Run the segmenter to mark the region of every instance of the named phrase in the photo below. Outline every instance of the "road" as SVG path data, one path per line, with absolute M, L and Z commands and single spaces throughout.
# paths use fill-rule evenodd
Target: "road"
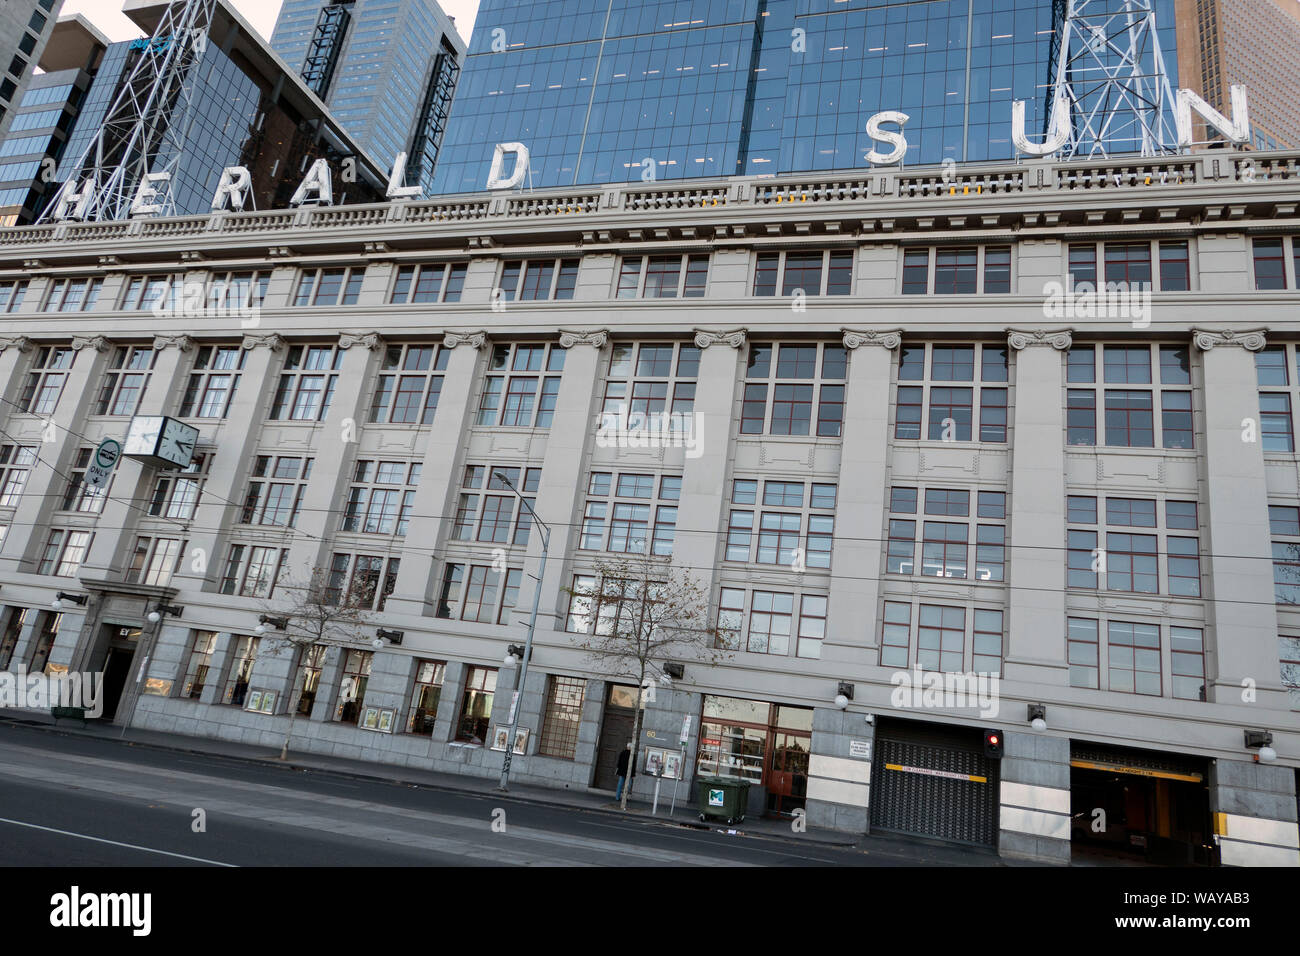
M 502 795 L 470 793 L 363 780 L 225 758 L 126 746 L 114 741 L 61 735 L 12 725 L 0 725 L 0 866 L 718 866 L 908 865 L 920 862 L 908 848 L 872 852 L 805 841 L 731 835 L 607 813 L 524 801 Z M 989 862 L 975 855 L 969 865 Z

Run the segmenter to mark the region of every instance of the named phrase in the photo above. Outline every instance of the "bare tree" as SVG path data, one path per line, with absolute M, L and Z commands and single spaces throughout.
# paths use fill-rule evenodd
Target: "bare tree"
M 628 779 L 621 798 L 621 807 L 625 810 L 637 761 L 646 691 L 664 675 L 663 665 L 669 660 L 716 664 L 730 655 L 721 645 L 724 636 L 710 620 L 708 591 L 687 574 L 670 566 L 667 559 L 635 554 L 626 558 L 606 559 L 595 563 L 595 590 L 564 588 L 572 596 L 573 613 L 585 622 L 588 634 L 575 643 L 585 651 L 595 672 L 633 682 L 641 691 L 635 713 Z
M 277 585 L 277 592 L 284 593 L 284 600 L 264 605 L 264 616 L 281 624 L 279 637 L 293 653 L 295 659 L 317 645 L 359 646 L 363 639 L 361 630 L 369 621 L 369 609 L 373 604 L 374 587 L 367 583 L 359 584 L 354 577 L 353 587 L 343 591 L 329 587 L 330 574 L 327 569 L 318 567 L 313 570 L 308 583 L 297 583 L 292 580 Z M 290 720 L 279 759 L 286 760 L 297 714 L 291 699 Z M 290 674 L 290 687 L 292 693 L 294 675 Z

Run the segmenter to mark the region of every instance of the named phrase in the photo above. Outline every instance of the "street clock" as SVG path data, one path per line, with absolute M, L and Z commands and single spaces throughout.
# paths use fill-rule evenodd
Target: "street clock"
M 190 466 L 199 435 L 198 430 L 178 420 L 164 416 L 138 416 L 132 419 L 124 445 L 123 454 L 142 463 L 167 468 L 184 468 Z

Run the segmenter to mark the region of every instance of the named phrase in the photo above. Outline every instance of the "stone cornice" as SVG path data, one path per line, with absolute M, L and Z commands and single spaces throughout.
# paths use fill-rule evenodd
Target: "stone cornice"
M 1018 351 L 1034 347 L 1050 347 L 1059 351 L 1066 351 L 1071 347 L 1073 329 L 1048 330 L 1039 328 L 1031 330 L 1007 329 L 1008 345 L 1013 349 Z
M 902 330 L 860 330 L 846 329 L 841 329 L 843 344 L 846 349 L 853 350 L 863 346 L 875 346 L 884 348 L 891 351 L 901 346 Z
M 739 329 L 723 332 L 718 332 L 696 329 L 694 333 L 694 344 L 701 349 L 705 349 L 713 345 L 722 344 L 728 345 L 735 349 L 743 347 L 747 339 L 748 331 L 744 329 Z
M 1265 347 L 1267 329 L 1260 329 L 1238 332 L 1230 329 L 1214 330 L 1199 329 L 1193 328 L 1192 332 L 1194 345 L 1202 351 L 1208 351 L 1217 346 L 1237 346 L 1253 352 L 1261 351 Z

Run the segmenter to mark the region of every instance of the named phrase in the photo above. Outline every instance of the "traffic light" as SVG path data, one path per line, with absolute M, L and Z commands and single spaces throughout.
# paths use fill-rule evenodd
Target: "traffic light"
M 985 756 L 991 759 L 1000 759 L 1003 755 L 1003 738 L 1001 730 L 984 730 L 983 735 L 984 750 Z

